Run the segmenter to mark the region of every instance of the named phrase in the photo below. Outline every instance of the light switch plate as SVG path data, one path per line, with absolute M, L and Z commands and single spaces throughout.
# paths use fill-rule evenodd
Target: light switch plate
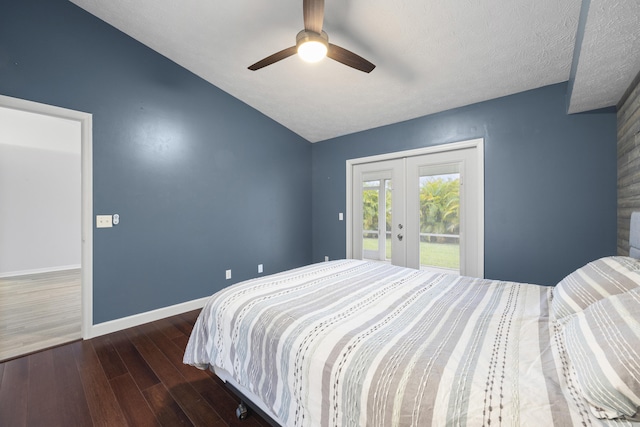
M 109 228 L 113 226 L 112 221 L 112 215 L 96 215 L 96 228 Z

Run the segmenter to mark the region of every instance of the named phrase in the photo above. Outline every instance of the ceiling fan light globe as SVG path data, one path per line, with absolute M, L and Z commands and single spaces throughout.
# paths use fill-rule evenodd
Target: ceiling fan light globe
M 316 33 L 311 31 L 303 30 L 296 35 L 296 46 L 298 55 L 306 62 L 318 62 L 327 55 L 328 47 L 328 35 L 323 31 L 320 33 Z
M 307 42 L 300 44 L 297 51 L 300 58 L 307 62 L 313 63 L 319 61 L 325 57 L 327 53 L 327 46 L 319 41 L 307 41 Z

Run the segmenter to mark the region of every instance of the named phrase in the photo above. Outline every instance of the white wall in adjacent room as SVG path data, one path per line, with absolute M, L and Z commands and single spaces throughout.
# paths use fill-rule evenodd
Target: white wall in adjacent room
M 81 267 L 81 131 L 80 122 L 0 107 L 0 277 Z

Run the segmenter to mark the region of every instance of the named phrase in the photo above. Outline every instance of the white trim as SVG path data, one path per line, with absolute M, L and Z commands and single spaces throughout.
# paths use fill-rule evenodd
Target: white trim
M 93 233 L 93 196 L 92 192 L 93 188 L 92 171 L 93 164 L 92 149 L 92 115 L 89 113 L 72 110 L 11 97 L 0 95 L 0 106 L 26 112 L 36 113 L 80 122 L 81 126 L 81 184 L 82 188 L 81 215 L 81 236 L 82 242 L 81 257 L 82 271 L 81 275 L 82 309 L 81 331 L 83 339 L 87 338 L 93 322 Z
M 352 209 L 351 205 L 352 193 L 353 169 L 353 165 L 411 157 L 470 148 L 476 148 L 478 151 L 477 162 L 478 174 L 481 178 L 477 184 L 480 196 L 478 203 L 479 208 L 478 217 L 479 230 L 478 231 L 478 237 L 481 243 L 478 248 L 478 265 L 481 273 L 480 277 L 484 277 L 484 193 L 484 137 L 468 140 L 425 147 L 417 149 L 408 150 L 346 160 L 346 207 L 345 211 L 346 231 L 346 258 L 352 258 L 353 250 L 351 238 L 352 230 Z
M 484 139 L 482 138 L 475 139 L 436 145 L 416 149 L 394 152 L 347 160 L 347 166 L 357 164 L 381 161 L 386 160 L 391 160 L 399 158 L 411 157 L 441 152 L 458 150 L 483 146 Z
M 347 160 L 347 201 L 344 213 L 345 226 L 346 226 L 347 251 L 344 258 L 353 258 L 353 240 L 351 234 L 353 232 L 353 228 L 351 224 L 351 217 L 353 214 L 351 204 L 351 197 L 353 197 L 353 192 L 352 188 L 353 180 L 353 165 L 352 160 Z
M 484 278 L 485 274 L 484 270 L 485 264 L 485 214 L 485 194 L 484 151 L 484 139 L 480 137 L 477 141 L 476 147 L 478 151 L 478 161 L 477 165 L 478 171 L 478 176 L 482 178 L 476 184 L 478 187 L 478 193 L 480 197 L 478 199 L 478 227 L 477 234 L 480 244 L 477 249 L 478 265 L 480 273 L 479 277 Z
M 72 265 L 52 267 L 35 269 L 10 272 L 7 272 L 0 274 L 0 278 L 14 277 L 34 274 L 38 274 L 56 272 L 70 270 L 80 269 L 82 265 L 78 264 L 76 265 Z
M 204 297 L 199 299 L 194 300 L 150 311 L 129 316 L 122 318 L 93 325 L 89 334 L 85 339 L 88 339 L 115 332 L 165 318 L 202 308 L 210 297 Z

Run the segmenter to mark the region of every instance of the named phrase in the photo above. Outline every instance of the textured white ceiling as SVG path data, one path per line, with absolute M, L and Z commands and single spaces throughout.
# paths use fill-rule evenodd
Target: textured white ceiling
M 582 43 L 578 58 L 578 65 L 576 69 L 574 88 L 569 105 L 569 113 L 576 113 L 616 105 L 637 73 L 640 72 L 640 0 L 591 0 Z
M 310 141 L 315 142 L 555 83 L 569 80 L 582 0 L 326 0 L 324 28 L 331 41 L 364 57 L 378 66 L 368 75 L 328 59 L 316 64 L 307 64 L 294 56 L 255 72 L 246 68 L 254 62 L 294 44 L 297 32 L 303 28 L 301 0 L 236 0 L 232 1 L 176 0 L 70 0 L 76 4 L 270 117 Z M 638 71 L 638 0 L 592 0 L 572 96 L 582 111 L 615 104 Z M 618 43 L 620 37 L 629 42 L 611 52 L 611 39 Z M 621 60 L 626 63 L 624 75 L 613 78 L 609 74 L 619 74 Z M 592 66 L 590 62 L 605 62 L 609 67 Z M 603 53 L 610 54 L 612 58 L 600 61 Z M 603 93 L 594 94 L 593 87 L 601 88 Z M 635 62 L 620 57 L 631 56 Z

